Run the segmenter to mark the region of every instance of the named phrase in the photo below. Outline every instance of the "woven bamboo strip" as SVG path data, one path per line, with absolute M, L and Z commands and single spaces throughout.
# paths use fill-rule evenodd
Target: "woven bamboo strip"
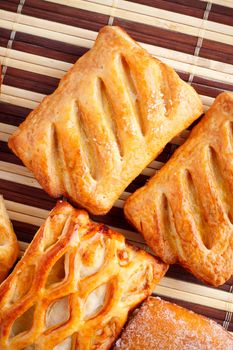
M 114 16 L 119 17 L 123 19 L 158 27 L 160 28 L 167 29 L 186 34 L 198 37 L 200 34 L 200 27 L 202 22 L 203 21 L 197 18 L 155 8 L 134 3 L 127 4 L 127 1 L 119 1 L 121 8 L 114 8 Z M 213 31 L 215 27 L 215 22 L 208 21 L 206 24 L 206 30 L 202 32 L 203 39 L 204 38 L 228 44 L 233 44 L 233 38 L 230 36 L 232 32 L 232 27 L 218 23 L 215 30 Z M 69 5 L 74 7 L 112 16 L 112 8 L 104 5 L 90 3 L 84 0 L 77 1 L 69 1 Z M 53 2 L 65 5 L 68 5 L 66 0 L 45 0 L 49 2 Z M 123 8 L 129 7 L 129 5 L 131 10 L 126 10 Z M 192 26 L 185 24 L 187 23 L 192 23 Z M 134 12 L 135 10 L 140 12 Z M 208 27 L 212 29 L 210 31 Z
M 170 64 L 175 69 L 193 74 L 196 74 L 210 79 L 233 83 L 233 75 L 230 65 L 221 64 L 221 62 L 216 62 L 186 54 L 182 54 L 175 51 L 160 48 L 152 45 L 141 43 L 152 55 L 156 55 L 158 58 L 162 58 L 163 62 Z M 97 33 L 87 30 L 83 34 L 86 38 L 75 37 L 73 32 L 76 27 L 68 26 L 72 28 L 72 35 L 64 34 L 59 32 L 59 35 L 55 32 L 56 28 L 54 30 L 40 29 L 33 25 L 34 17 L 26 16 L 32 20 L 31 26 L 23 25 L 19 28 L 14 28 L 14 30 L 19 30 L 26 33 L 45 37 L 49 39 L 61 41 L 88 48 L 92 46 L 94 40 L 87 39 L 88 34 L 92 33 L 92 36 L 96 37 Z M 11 30 L 14 23 L 6 20 L 0 19 L 0 26 Z M 1 49 L 6 51 L 4 57 L 8 58 L 9 52 L 11 50 L 5 49 Z M 228 74 L 225 74 L 219 71 L 223 66 L 222 70 Z M 46 23 L 53 23 L 55 22 L 46 21 Z M 57 23 L 58 25 L 62 27 L 62 24 Z M 170 55 L 168 55 L 168 51 L 170 51 Z M 163 52 L 162 57 L 160 52 Z M 1 11 L 0 13 L 0 18 L 1 18 Z M 17 26 L 20 24 L 14 24 Z M 178 60 L 182 59 L 182 61 Z
M 7 200 L 5 200 L 6 207 L 8 211 L 10 218 L 17 221 L 37 226 L 41 226 L 48 215 L 49 211 L 42 209 L 11 201 Z M 143 237 L 139 234 L 135 232 L 123 229 L 118 227 L 118 228 L 112 226 L 108 226 L 110 227 L 114 230 L 116 230 L 124 235 L 129 239 L 136 242 L 143 243 L 144 243 L 144 241 Z M 38 208 L 38 216 L 36 213 Z
M 211 79 L 211 71 L 214 71 L 215 75 L 220 73 L 226 73 L 224 74 L 219 74 L 219 78 L 215 76 L 214 79 L 219 80 L 223 80 L 225 83 L 228 73 L 231 77 L 233 74 L 232 69 L 232 65 L 200 57 L 196 57 L 192 55 L 185 53 L 164 48 L 157 46 L 152 45 L 141 42 L 140 44 L 151 54 L 156 57 L 162 60 L 166 59 L 169 60 L 169 64 L 172 66 L 176 65 L 179 63 L 184 63 L 188 64 L 188 69 L 191 70 L 190 66 L 195 65 L 206 70 L 199 71 L 201 72 L 199 73 Z M 13 59 L 15 65 L 16 60 L 20 61 L 27 63 L 36 65 L 40 67 L 47 68 L 51 68 L 51 73 L 44 74 L 50 76 L 54 76 L 59 78 L 62 76 L 57 76 L 60 70 L 67 71 L 71 66 L 71 64 L 53 59 L 16 50 L 12 49 L 10 50 L 4 47 L 0 47 L 0 55 L 1 59 L 9 59 L 9 63 Z M 182 68 L 183 72 L 186 69 Z M 197 75 L 199 72 L 197 70 Z
M 34 109 L 38 106 L 38 102 L 31 101 L 26 99 L 13 96 L 2 93 L 1 94 L 0 98 L 1 102 L 3 102 L 15 105 L 22 107 L 25 107 L 30 109 Z
M 0 55 L 0 59 L 4 65 L 15 68 L 21 69 L 27 71 L 33 72 L 44 75 L 61 79 L 64 75 L 64 73 L 73 65 L 66 63 L 64 65 L 62 61 L 48 59 L 43 57 L 44 61 L 53 61 L 53 67 L 57 67 L 55 68 L 46 67 L 41 64 L 40 58 L 41 56 L 34 55 L 18 51 L 19 55 L 15 58 L 10 58 L 9 56 L 12 51 L 16 52 L 16 50 L 6 51 L 8 50 L 4 48 L 0 48 Z M 165 57 L 159 57 L 159 55 L 154 55 L 152 56 L 161 58 L 163 62 L 168 64 L 178 71 L 191 73 L 197 75 L 208 78 L 209 80 L 213 80 L 220 81 L 226 83 L 233 84 L 233 74 L 226 72 L 222 72 L 219 70 L 212 69 L 204 67 L 196 66 L 192 64 L 176 61 L 170 59 Z M 225 66 L 226 70 L 232 71 L 232 66 L 225 64 L 220 65 Z M 37 63 L 31 63 L 27 61 L 32 58 Z M 148 49 L 146 43 L 141 45 Z M 5 51 L 5 55 L 1 54 Z M 63 70 L 65 66 L 67 69 Z M 215 68 L 214 65 L 213 63 L 213 68 Z M 230 68 L 228 69 L 228 65 Z M 59 68 L 62 67 L 62 69 Z
M 155 290 L 156 294 L 162 297 L 163 296 L 191 303 L 195 303 L 201 305 L 210 307 L 230 312 L 233 312 L 233 303 L 227 303 L 220 300 L 213 299 L 208 297 L 209 296 L 202 296 L 193 294 L 180 290 L 175 290 L 171 288 L 167 288 L 160 285 L 159 284 Z
M 16 183 L 21 185 L 28 186 L 35 188 L 41 188 L 40 184 L 37 181 L 33 176 L 33 174 L 28 171 L 25 167 L 6 162 L 0 161 L 0 179 Z M 114 207 L 123 208 L 124 204 L 124 202 L 128 197 L 131 193 L 124 191 L 121 195 L 119 199 L 114 203 Z M 151 176 L 155 174 L 156 170 L 157 169 L 148 168 L 144 170 L 143 170 L 141 174 L 144 175 Z
M 160 283 L 154 292 L 157 294 L 191 302 L 227 311 L 233 311 L 233 294 L 221 290 L 217 290 L 212 288 L 178 280 L 171 278 L 165 277 Z M 11 219 L 38 226 L 40 226 L 44 223 L 44 219 L 49 215 L 49 211 L 6 200 L 5 201 L 7 210 Z M 143 239 L 140 240 L 140 235 L 133 232 L 113 227 L 110 227 L 113 229 L 124 234 L 128 240 L 136 242 L 143 242 Z M 26 249 L 28 245 L 24 242 L 20 244 L 22 252 Z
M 38 105 L 42 100 L 45 96 L 45 95 L 38 93 L 6 85 L 2 84 L 1 102 L 5 102 L 10 103 L 17 105 L 20 105 L 27 108 L 32 108 L 32 109 L 38 106 Z M 206 109 L 213 103 L 214 98 L 206 96 L 200 95 L 201 98 L 206 111 Z M 18 99 L 20 99 L 19 102 L 21 104 L 18 104 Z M 30 107 L 33 103 L 34 107 Z M 10 102 L 8 102 L 8 101 L 10 97 Z
M 219 5 L 226 7 L 233 8 L 233 4 L 232 0 L 209 0 L 208 2 Z M 202 1 L 206 2 L 206 0 L 199 0 Z M 97 0 L 93 0 L 94 2 Z
M 230 26 L 214 22 L 208 20 L 208 21 L 198 18 L 191 16 L 189 16 L 175 12 L 165 10 L 141 4 L 136 3 L 132 3 L 124 0 L 118 0 L 118 8 L 123 10 L 127 10 L 129 12 L 133 12 L 146 15 L 150 17 L 154 17 L 159 18 L 170 21 L 176 23 L 172 29 L 172 30 L 176 31 L 176 24 L 185 24 L 189 23 L 189 27 L 195 27 L 199 29 L 203 26 L 203 22 L 205 22 L 204 28 L 211 31 L 221 33 L 228 35 L 233 34 L 232 28 Z M 200 32 L 198 32 L 198 36 L 200 36 Z

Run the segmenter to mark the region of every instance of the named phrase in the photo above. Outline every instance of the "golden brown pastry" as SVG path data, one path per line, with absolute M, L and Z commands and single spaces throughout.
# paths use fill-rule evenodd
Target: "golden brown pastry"
M 87 350 L 108 349 L 119 334 L 127 318 L 128 312 L 149 295 L 159 280 L 167 270 L 167 265 L 143 251 L 126 244 L 123 236 L 111 230 L 102 224 L 96 224 L 89 220 L 88 214 L 84 211 L 76 210 L 66 202 L 60 202 L 50 214 L 45 223 L 39 230 L 25 254 L 12 273 L 0 287 L 0 350 L 20 350 L 24 349 L 49 350 L 68 350 L 72 349 Z
M 122 334 L 120 339 L 116 343 L 114 350 L 233 350 L 233 337 L 222 327 L 213 321 L 175 304 L 170 303 L 157 298 L 150 297 L 142 306 L 126 327 Z
M 45 99 L 27 118 L 9 140 L 9 146 L 32 172 L 45 190 L 53 197 L 65 196 L 95 214 L 104 214 L 110 209 L 130 182 L 158 155 L 169 141 L 202 114 L 202 104 L 194 89 L 181 80 L 174 70 L 151 56 L 119 27 L 110 27 L 106 26 L 100 32 L 92 49 L 79 59 L 61 81 L 56 91 Z
M 130 196 L 125 205 L 125 213 L 127 217 L 144 236 L 147 242 L 158 256 L 167 263 L 172 264 L 178 262 L 188 269 L 198 278 L 209 284 L 217 286 L 227 281 L 233 273 L 233 141 L 233 93 L 222 93 L 217 98 L 203 119 L 193 130 L 189 138 L 174 154 L 167 164 L 143 187 Z
M 17 258 L 18 257 L 19 249 L 16 236 L 14 232 L 13 228 L 8 216 L 4 203 L 3 197 L 0 194 L 0 284 L 6 276 L 10 269 L 13 265 Z

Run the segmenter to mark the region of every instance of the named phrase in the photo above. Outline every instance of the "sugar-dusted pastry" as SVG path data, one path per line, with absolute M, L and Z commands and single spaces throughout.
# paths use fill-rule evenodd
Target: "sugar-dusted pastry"
M 203 119 L 193 130 L 189 138 L 174 154 L 167 164 L 143 187 L 130 196 L 125 205 L 125 214 L 138 230 L 142 232 L 147 242 L 158 256 L 167 263 L 172 264 L 178 262 L 188 269 L 197 277 L 207 283 L 216 286 L 223 284 L 233 275 L 233 93 L 222 93 L 217 98 Z
M 12 273 L 0 287 L 0 350 L 9 350 L 33 349 L 40 350 L 69 350 L 73 349 L 86 350 L 109 349 L 121 330 L 127 318 L 128 312 L 149 295 L 159 280 L 167 270 L 167 265 L 143 251 L 126 244 L 125 239 L 122 235 L 111 230 L 102 224 L 97 224 L 90 221 L 87 212 L 76 210 L 66 202 L 60 202 L 50 214 L 45 223 L 39 230 L 25 254 Z
M 17 239 L 7 213 L 4 202 L 3 198 L 0 194 L 0 284 L 6 276 L 10 269 L 12 267 L 18 256 L 19 250 Z
M 45 190 L 53 197 L 65 196 L 95 214 L 103 214 L 109 211 L 126 187 L 162 150 L 169 141 L 202 114 L 202 104 L 195 90 L 180 79 L 173 69 L 151 56 L 119 27 L 106 26 L 100 32 L 92 49 L 79 59 L 61 81 L 56 91 L 45 99 L 27 118 L 9 140 L 9 146 L 32 172 Z
M 157 298 L 150 297 L 142 306 L 136 315 L 129 322 L 122 334 L 120 339 L 116 343 L 114 350 L 233 350 L 233 337 L 222 327 L 213 321 L 175 304 L 170 303 Z

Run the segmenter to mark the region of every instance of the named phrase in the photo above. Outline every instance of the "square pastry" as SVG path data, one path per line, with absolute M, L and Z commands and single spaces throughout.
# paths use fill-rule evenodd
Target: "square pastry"
M 0 287 L 0 350 L 69 350 L 73 349 L 86 350 L 109 349 L 121 330 L 127 319 L 128 312 L 151 294 L 156 284 L 167 270 L 167 265 L 142 250 L 133 247 L 125 243 L 125 239 L 122 235 L 111 230 L 102 224 L 97 224 L 89 220 L 88 214 L 84 211 L 76 210 L 69 204 L 61 201 L 50 214 L 45 223 L 39 230 L 24 255 L 11 274 Z
M 191 311 L 172 303 L 164 301 L 158 298 L 150 297 L 145 301 L 136 314 L 128 323 L 125 330 L 122 332 L 121 337 L 116 343 L 114 350 L 233 350 L 233 336 L 222 327 L 212 320 L 197 314 Z
M 200 122 L 193 130 L 187 141 L 179 148 L 159 172 L 153 176 L 147 184 L 128 198 L 124 208 L 126 216 L 140 232 L 142 232 L 147 242 L 158 256 L 165 262 L 169 264 L 178 262 L 189 270 L 197 277 L 207 283 L 216 286 L 223 284 L 233 275 L 233 93 L 222 93 L 216 99 L 214 103 Z
M 128 185 L 162 150 L 168 142 L 202 114 L 202 105 L 200 99 L 194 89 L 180 79 L 173 69 L 151 56 L 119 27 L 110 27 L 106 26 L 100 32 L 92 49 L 80 58 L 64 77 L 53 94 L 45 98 L 42 102 L 27 118 L 9 140 L 9 146 L 32 172 L 45 190 L 53 197 L 57 198 L 63 195 L 95 214 L 103 214 L 109 211 L 115 202 Z

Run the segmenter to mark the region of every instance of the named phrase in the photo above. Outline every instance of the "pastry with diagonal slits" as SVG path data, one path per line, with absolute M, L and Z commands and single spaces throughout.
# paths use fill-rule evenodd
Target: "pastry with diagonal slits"
M 89 220 L 88 214 L 84 211 L 76 210 L 66 202 L 59 202 L 55 208 L 50 214 L 45 223 L 39 230 L 25 254 L 12 273 L 0 287 L 0 350 L 60 350 L 86 350 L 109 349 L 121 330 L 127 318 L 128 312 L 144 299 L 151 294 L 156 284 L 165 273 L 167 269 L 167 265 L 143 251 L 126 244 L 125 239 L 122 235 L 111 230 L 102 224 L 97 224 Z
M 19 247 L 17 241 L 17 239 L 7 213 L 4 202 L 3 198 L 0 194 L 0 284 L 4 279 L 15 262 L 18 256 L 19 251 Z
M 222 327 L 213 321 L 209 319 L 177 305 L 162 300 L 158 298 L 151 297 L 144 302 L 142 306 L 126 327 L 122 334 L 120 339 L 116 343 L 114 350 L 233 350 L 233 336 Z
M 31 113 L 9 140 L 9 146 L 32 172 L 45 190 L 53 197 L 57 198 L 63 195 L 95 214 L 103 214 L 110 210 L 114 203 L 128 185 L 162 150 L 171 139 L 191 124 L 202 112 L 202 105 L 200 99 L 194 89 L 180 79 L 173 69 L 151 56 L 122 30 L 118 27 L 105 26 L 100 32 L 92 49 L 79 59 L 61 81 L 55 92 L 44 99 L 40 105 Z
M 124 208 L 126 216 L 143 235 L 156 254 L 164 261 L 170 264 L 178 262 L 188 269 L 197 277 L 207 283 L 216 286 L 223 284 L 233 275 L 233 93 L 222 93 L 216 99 L 214 103 L 200 122 L 193 130 L 189 138 L 174 154 L 165 166 L 144 186 L 128 198 Z

